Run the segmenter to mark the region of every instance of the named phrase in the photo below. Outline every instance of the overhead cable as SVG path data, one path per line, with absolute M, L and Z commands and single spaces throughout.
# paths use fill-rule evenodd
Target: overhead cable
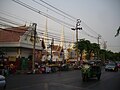
M 84 30 L 83 30 L 85 35 L 86 35 L 92 38 L 96 39 L 98 38 L 89 34 Z
M 19 23 L 6 18 L 0 16 L 0 20 L 5 22 L 10 23 L 14 25 L 22 25 Z
M 70 27 L 74 27 L 74 26 L 61 20 L 54 17 L 43 12 L 29 5 L 28 5 L 25 3 L 18 0 L 12 0 L 15 2 L 33 11 L 46 17 L 49 18 L 54 21 L 60 24 L 68 25 L 66 26 L 68 27 L 69 25 L 69 29 Z
M 61 41 L 59 37 L 55 35 L 49 35 L 47 40 L 51 40 L 51 38 L 52 38 L 56 39 L 54 41 L 68 43 L 75 43 L 70 41 L 72 40 L 67 40 Z M 19 33 L 23 33 L 23 32 L 19 31 L 6 28 L 4 29 L 1 28 L 0 30 L 4 30 L 5 31 Z M 41 32 L 37 32 L 37 36 L 38 34 L 37 38 L 41 38 L 42 40 L 43 36 L 40 36 L 44 34 Z M 26 31 L 30 31 L 30 32 L 26 33 L 24 33 L 24 36 L 26 35 L 27 36 L 31 36 L 31 33 L 30 35 L 31 31 L 30 30 L 26 30 Z
M 31 0 L 38 4 L 56 13 L 57 13 L 57 14 L 62 16 L 74 22 L 76 22 L 75 18 L 74 20 L 70 18 L 69 17 L 62 14 L 48 7 L 44 5 L 39 2 L 35 1 L 37 0 Z
M 68 14 L 57 8 L 44 1 L 42 0 L 40 0 L 40 1 L 53 8 L 66 15 L 72 18 L 73 19 L 77 20 L 78 19 Z

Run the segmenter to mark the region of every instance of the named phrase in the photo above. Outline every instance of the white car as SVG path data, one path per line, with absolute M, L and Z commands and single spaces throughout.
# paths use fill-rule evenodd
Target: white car
M 0 90 L 5 90 L 6 86 L 6 81 L 4 76 L 2 75 L 0 75 Z

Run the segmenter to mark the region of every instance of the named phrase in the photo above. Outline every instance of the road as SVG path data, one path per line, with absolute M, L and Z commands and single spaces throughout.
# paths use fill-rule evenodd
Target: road
M 48 74 L 43 74 L 27 75 L 12 75 L 7 78 L 7 85 L 6 90 L 120 90 L 120 71 L 116 72 L 106 72 L 103 70 L 102 69 L 102 74 L 101 79 L 102 80 L 98 81 L 95 79 L 91 79 L 87 82 L 82 82 L 81 75 L 81 71 L 79 70 L 76 70 L 72 71 L 67 71 Z

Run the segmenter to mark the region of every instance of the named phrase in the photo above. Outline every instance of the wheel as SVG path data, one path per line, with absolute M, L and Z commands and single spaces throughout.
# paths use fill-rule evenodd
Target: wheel
M 4 90 L 6 89 L 6 83 L 3 89 Z
M 106 68 L 105 71 L 108 71 Z
M 116 67 L 115 72 L 118 72 L 118 68 L 117 69 Z
M 99 75 L 98 74 L 97 79 L 100 80 L 101 75 Z
M 83 74 L 82 76 L 82 80 L 85 81 L 89 80 L 88 79 L 88 75 L 87 74 Z

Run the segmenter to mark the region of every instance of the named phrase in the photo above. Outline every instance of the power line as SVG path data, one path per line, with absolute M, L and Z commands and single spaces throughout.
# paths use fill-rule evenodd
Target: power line
M 71 42 L 71 40 L 65 40 L 65 41 L 61 41 L 59 37 L 54 35 L 49 35 L 47 40 L 51 40 L 51 38 L 54 38 L 56 42 L 57 41 L 57 42 L 64 42 L 64 43 L 74 43 L 74 42 Z M 6 28 L 6 29 L 2 29 L 1 27 L 0 30 L 8 31 L 9 32 L 19 33 L 22 34 L 23 32 L 20 31 L 16 31 L 16 30 L 8 29 Z M 43 33 L 40 32 L 37 32 L 37 38 L 41 38 L 42 39 L 43 37 L 41 35 L 43 35 Z M 26 35 L 26 36 L 31 36 L 31 34 L 30 33 L 31 33 L 31 30 L 30 33 L 24 33 L 23 35 L 25 36 Z M 26 31 L 29 31 L 29 30 L 26 30 Z M 21 27 L 20 29 L 22 29 Z M 24 30 L 24 29 L 23 29 Z M 41 37 L 40 37 L 41 36 Z
M 77 18 L 74 17 L 68 14 L 57 8 L 53 6 L 42 0 L 40 0 L 40 1 L 53 8 L 66 15 L 70 17 L 71 17 L 71 18 L 76 20 Z
M 48 32 L 48 35 L 53 35 L 54 37 L 54 35 L 58 37 L 59 35 L 60 37 L 60 33 L 55 31 L 54 30 L 54 34 L 53 32 Z M 37 29 L 39 33 L 41 31 L 43 34 L 44 30 L 38 29 Z M 65 39 L 68 39 L 69 37 L 65 35 Z M 49 28 L 48 30 L 50 30 Z M 52 29 L 51 28 L 51 30 L 52 30 Z M 69 34 L 68 33 L 68 35 L 69 35 Z
M 74 26 L 63 21 L 49 15 L 44 13 L 44 12 L 39 11 L 39 10 L 32 7 L 18 0 L 12 0 L 19 4 L 27 8 L 40 14 L 51 19 L 56 22 L 60 24 L 63 23 L 61 24 L 66 24 L 68 26 L 74 27 Z M 59 9 L 58 9 L 51 5 L 42 0 L 39 0 L 46 4 L 55 9 L 65 14 L 66 15 L 70 16 L 72 18 L 77 19 L 67 14 Z M 98 33 L 97 33 L 93 30 L 87 25 L 85 25 L 91 29 L 89 30 L 91 30 L 98 35 Z
M 40 1 L 53 8 L 56 10 L 57 10 L 62 13 L 70 17 L 71 17 L 71 18 L 76 20 L 77 18 L 74 17 L 68 14 L 57 8 L 42 0 L 40 0 Z M 98 35 L 96 36 L 101 35 L 99 34 L 89 27 L 86 23 L 82 21 L 89 29 L 87 30 L 90 30 L 96 34 Z M 88 36 L 93 37 L 95 36 L 93 36 L 92 36 L 88 34 L 87 33 Z M 34 1 L 38 3 L 37 1 L 33 0 Z M 103 42 L 104 40 L 102 36 Z M 48 8 L 48 7 L 47 6 L 47 8 Z M 50 10 L 51 10 L 51 9 L 50 8 Z M 95 38 L 96 38 L 97 37 L 95 37 Z
M 98 35 L 98 33 L 91 28 L 83 21 L 81 21 L 88 29 L 89 31 L 93 33 Z
M 8 13 L 2 12 L 0 11 L 1 14 L 8 16 L 21 21 L 26 22 L 28 22 L 23 18 L 18 18 L 18 16 L 11 14 L 13 13 L 10 13 L 6 12 Z M 31 21 L 30 20 L 30 22 L 31 22 Z
M 103 37 L 101 37 L 103 36 L 99 34 L 91 28 L 84 22 L 82 20 L 82 23 L 89 29 L 85 29 L 88 30 L 93 34 L 93 33 L 98 36 L 97 37 L 101 36 L 100 37 L 101 40 L 102 38 L 103 42 L 105 41 Z M 87 36 L 90 36 L 91 37 L 90 35 Z M 95 36 L 92 36 L 93 37 Z
M 29 9 L 33 11 L 46 17 L 49 18 L 54 21 L 60 24 L 68 25 L 66 27 L 70 26 L 69 27 L 69 28 L 74 26 L 61 20 L 54 17 L 43 12 L 35 8 L 30 6 L 31 5 L 27 5 L 27 4 L 22 2 L 18 0 L 11 0 Z
M 57 14 L 62 16 L 74 22 L 76 21 L 72 19 L 56 11 L 40 3 L 35 0 L 31 0 L 38 4 L 56 13 L 57 13 Z
M 60 35 L 59 35 L 55 33 L 48 32 L 48 37 L 53 38 L 60 39 Z M 70 39 L 65 37 L 65 40 L 70 41 L 72 41 Z M 38 33 L 40 33 L 45 34 L 42 32 L 38 31 Z
M 1 13 L 10 17 L 23 21 L 26 21 L 20 18 L 14 17 L 11 13 L 7 14 L 3 12 L 0 12 Z M 1 26 L 8 27 L 13 27 L 4 23 L 0 23 Z M 50 34 L 55 34 L 56 35 L 56 33 L 47 32 Z M 60 35 L 57 34 L 59 37 Z
M 12 0 L 15 2 L 31 10 L 35 12 L 37 12 L 37 13 L 49 18 L 54 21 L 60 24 L 64 24 L 68 26 L 65 26 L 68 28 L 73 27 L 74 27 L 74 26 L 61 20 L 54 17 L 43 12 L 39 10 L 24 3 L 18 0 Z M 57 10 L 62 13 L 72 18 L 72 19 L 76 19 L 76 18 L 66 13 L 59 9 L 58 9 L 55 7 L 42 0 L 39 0 L 42 2 Z M 93 30 L 87 25 L 83 22 L 88 28 L 96 34 L 98 35 L 98 33 Z M 43 6 L 47 8 L 49 7 Z M 32 0 L 34 1 L 36 0 Z M 50 10 L 52 10 L 51 8 Z M 56 11 L 55 10 L 55 12 L 56 12 Z M 89 36 L 90 36 L 90 35 L 89 34 Z
M 0 26 L 5 27 L 11 27 L 13 26 L 2 22 L 0 22 Z
M 85 35 L 86 35 L 92 38 L 96 39 L 98 38 L 89 34 L 85 31 L 83 30 Z
M 57 37 L 61 35 L 57 35 L 59 34 L 49 32 L 49 34 L 48 35 L 53 38 L 57 38 L 55 39 L 59 38 L 60 40 L 60 37 Z M 15 22 L 8 19 L 0 17 L 3 19 L 5 19 L 3 20 L 12 24 L 14 24 L 18 26 L 20 25 L 16 23 L 18 22 L 12 23 Z M 0 23 L 1 26 L 13 27 L 14 26 L 1 22 Z M 40 31 L 42 32 L 38 32 L 41 34 L 43 34 L 43 31 Z M 70 39 L 69 41 L 71 41 Z M 39 30 L 40 30 L 40 29 L 39 28 Z M 15 31 L 14 30 L 14 32 L 15 32 Z M 66 39 L 67 39 L 67 38 L 66 37 Z
M 19 23 L 6 18 L 0 16 L 0 20 L 5 22 L 10 23 L 14 25 L 22 25 Z

